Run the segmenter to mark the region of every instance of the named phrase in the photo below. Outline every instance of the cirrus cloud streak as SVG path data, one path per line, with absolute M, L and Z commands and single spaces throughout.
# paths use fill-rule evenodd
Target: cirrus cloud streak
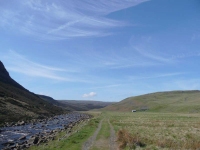
M 0 15 L 1 19 L 0 22 L 0 26 L 7 27 L 14 30 L 28 35 L 35 36 L 41 39 L 45 39 L 56 40 L 66 39 L 76 37 L 91 37 L 106 36 L 112 34 L 112 33 L 109 29 L 123 26 L 128 24 L 123 22 L 107 18 L 106 15 L 113 12 L 130 7 L 135 6 L 149 0 L 127 0 L 123 1 L 117 0 L 112 0 L 108 1 L 102 0 L 97 1 L 87 0 L 82 1 L 78 0 L 59 1 L 47 0 L 20 0 L 22 1 L 13 0 L 10 5 L 8 2 L 0 2 Z

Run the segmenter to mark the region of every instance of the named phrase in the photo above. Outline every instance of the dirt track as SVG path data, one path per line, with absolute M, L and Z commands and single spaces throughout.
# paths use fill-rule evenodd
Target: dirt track
M 103 119 L 102 119 L 99 124 L 98 127 L 93 135 L 83 144 L 82 149 L 83 150 L 90 150 L 92 147 L 93 146 L 95 145 L 96 148 L 101 149 L 102 149 L 102 143 L 103 144 L 106 144 L 107 145 L 106 148 L 107 146 L 106 150 L 109 147 L 110 150 L 118 150 L 117 144 L 116 142 L 116 138 L 114 129 L 112 125 L 108 119 L 107 123 L 109 124 L 110 128 L 110 133 L 109 142 L 105 142 L 104 140 L 104 142 L 101 140 L 96 141 L 96 138 L 100 130 L 101 130 Z M 103 145 L 104 146 L 106 145 Z
M 103 121 L 102 119 L 99 124 L 97 129 L 93 135 L 83 144 L 82 149 L 83 150 L 89 150 L 91 146 L 92 146 L 95 141 L 98 134 L 101 128 L 102 124 L 102 120 Z
M 118 149 L 117 146 L 115 133 L 114 129 L 111 123 L 110 124 L 110 120 L 108 120 L 108 122 L 110 126 L 110 146 L 109 144 L 110 150 L 117 150 Z

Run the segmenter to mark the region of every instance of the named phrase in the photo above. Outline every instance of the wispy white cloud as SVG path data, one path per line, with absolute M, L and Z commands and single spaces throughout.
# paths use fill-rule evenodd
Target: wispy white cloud
M 145 57 L 158 61 L 163 62 L 170 62 L 172 61 L 168 58 L 165 58 L 161 56 L 154 54 L 150 53 L 147 51 L 146 51 L 143 49 L 136 47 L 133 48 L 139 53 Z
M 65 75 L 68 74 L 73 73 L 77 73 L 76 70 L 67 70 L 65 69 L 48 66 L 33 62 L 34 61 L 29 60 L 24 56 L 14 51 L 10 51 L 5 57 L 4 55 L 4 61 L 5 59 L 7 63 L 8 61 L 8 70 L 11 71 L 17 72 L 25 75 L 35 77 L 39 77 L 56 80 L 60 81 L 73 82 L 87 82 L 78 78 L 72 77 L 69 75 Z M 61 74 L 66 74 L 64 75 L 59 75 Z
M 91 88 L 92 89 L 106 89 L 111 88 L 118 87 L 122 84 L 111 84 L 113 85 L 108 85 L 95 87 Z
M 159 65 L 161 64 L 157 63 L 156 63 L 144 60 L 146 61 L 142 62 L 142 60 L 138 60 L 137 62 L 134 62 L 130 60 L 128 64 L 127 62 L 127 64 L 122 62 L 120 65 L 120 63 L 115 65 L 110 66 L 110 69 L 120 69 L 127 68 L 142 67 L 147 67 Z
M 151 75 L 145 76 L 131 76 L 127 77 L 131 80 L 148 79 L 159 78 L 162 78 L 169 77 L 182 75 L 187 73 L 180 72 L 176 72 L 174 73 L 163 73 Z
M 119 69 L 128 68 L 141 67 L 145 67 L 158 65 L 161 63 L 159 62 L 153 62 L 153 61 L 142 58 L 141 56 L 130 48 L 129 47 L 127 48 L 117 48 L 114 50 L 113 51 L 111 50 L 102 51 L 97 49 L 92 51 L 87 50 L 87 57 L 86 54 L 80 54 L 82 57 L 77 56 L 78 55 L 77 53 L 76 57 L 75 59 L 83 65 L 85 64 L 88 68 L 93 68 L 112 69 Z M 90 58 L 86 60 L 88 61 L 84 61 L 85 58 Z M 72 56 L 71 56 L 69 57 L 74 57 Z
M 118 0 L 108 0 L 110 1 L 102 0 L 95 1 L 89 0 L 84 0 L 80 1 L 76 0 L 74 2 L 77 9 L 86 11 L 88 13 L 92 13 L 104 15 L 108 14 L 112 12 L 118 11 L 126 8 L 135 6 L 141 3 L 149 1 L 150 0 L 122 0 L 124 1 Z
M 196 90 L 200 89 L 200 79 L 198 78 L 187 79 L 185 78 L 181 78 L 173 80 L 163 83 L 163 87 L 165 87 L 165 90 Z
M 126 25 L 126 23 L 106 18 L 105 15 L 119 10 L 138 5 L 149 0 L 127 0 L 123 1 L 119 0 L 109 0 L 111 1 L 101 0 L 96 1 L 88 0 L 82 0 L 84 1 L 76 0 L 71 0 L 65 1 L 57 0 L 59 1 L 47 0 L 20 0 L 22 1 L 13 0 L 11 5 L 6 2 L 3 2 L 4 5 L 0 6 L 0 15 L 1 19 L 0 21 L 0 25 L 8 27 L 14 30 L 18 30 L 23 33 L 28 34 L 33 36 L 37 36 L 42 39 L 55 39 L 53 40 L 62 39 L 77 37 L 100 36 L 105 36 L 111 34 L 108 29 L 115 27 L 118 27 Z
M 200 56 L 200 52 L 196 51 L 192 51 L 190 52 L 185 52 L 173 55 L 172 56 L 171 58 L 172 60 L 181 59 L 192 57 Z
M 168 55 L 166 54 L 162 51 L 162 47 L 159 45 L 158 40 L 157 40 L 150 36 L 132 36 L 129 41 L 129 43 L 133 50 L 141 56 L 146 60 L 150 60 L 151 62 L 166 63 L 173 63 L 174 60 Z
M 87 94 L 83 94 L 82 97 L 85 98 L 91 98 L 97 95 L 97 93 L 93 92 L 91 92 Z
M 194 78 L 192 79 L 181 79 L 177 80 L 174 82 L 177 86 L 178 87 L 180 88 L 178 89 L 187 90 L 196 90 L 200 88 L 200 79 Z

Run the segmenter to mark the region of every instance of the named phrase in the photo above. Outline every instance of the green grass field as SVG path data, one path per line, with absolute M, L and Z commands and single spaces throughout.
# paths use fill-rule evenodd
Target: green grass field
M 107 114 L 111 117 L 111 122 L 117 132 L 122 129 L 124 129 L 123 132 L 127 132 L 131 137 L 126 140 L 128 140 L 126 148 L 128 149 L 132 147 L 136 149 L 150 149 L 148 150 L 155 149 L 192 149 L 196 150 L 200 148 L 200 114 L 189 114 L 167 113 L 150 113 L 144 112 L 128 113 L 110 112 Z M 120 140 L 119 143 L 120 146 Z
M 79 128 L 77 132 L 66 138 L 58 142 L 59 137 L 63 136 L 64 132 L 58 135 L 57 139 L 46 144 L 38 146 L 32 147 L 31 150 L 58 150 L 81 150 L 84 142 L 94 133 L 98 126 L 100 120 L 103 120 L 101 128 L 90 150 L 109 150 L 110 128 L 108 121 L 109 120 L 115 130 L 116 139 L 116 143 L 119 148 L 127 150 L 133 149 L 140 150 L 161 150 L 159 149 L 168 150 L 175 150 L 179 149 L 184 150 L 198 150 L 200 147 L 200 114 L 173 113 L 163 113 L 141 112 L 132 113 L 116 112 L 104 112 L 100 113 L 98 112 L 96 116 L 84 125 L 78 125 L 74 130 L 75 132 Z

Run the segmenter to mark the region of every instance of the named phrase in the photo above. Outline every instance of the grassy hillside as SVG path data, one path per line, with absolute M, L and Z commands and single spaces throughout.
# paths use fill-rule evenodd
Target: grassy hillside
M 54 115 L 64 113 L 64 111 L 60 108 L 53 105 L 41 99 L 36 95 L 25 90 L 20 89 L 12 86 L 11 85 L 0 82 L 0 123 L 12 121 L 15 121 L 23 119 L 40 118 L 42 117 Z
M 133 110 L 142 111 L 147 110 L 145 111 L 156 112 L 176 112 L 195 113 L 199 113 L 200 111 L 200 91 L 171 91 L 169 92 L 161 92 L 148 94 L 139 96 L 131 97 L 125 99 L 119 102 L 106 107 L 104 110 L 119 111 L 125 112 Z
M 42 99 L 37 95 L 29 91 L 12 79 L 1 61 L 0 62 L 0 125 L 5 122 L 17 121 L 20 120 L 28 120 L 34 118 L 42 118 L 59 114 L 64 113 L 64 110 Z

